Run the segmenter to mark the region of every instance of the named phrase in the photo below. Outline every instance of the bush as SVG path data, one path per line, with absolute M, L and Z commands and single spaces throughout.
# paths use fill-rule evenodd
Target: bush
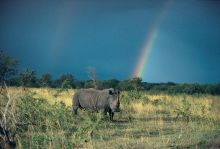
M 53 105 L 49 104 L 46 99 L 36 98 L 33 97 L 34 93 L 28 93 L 22 96 L 17 104 L 16 112 L 16 116 L 19 129 L 17 131 L 18 137 L 18 142 L 24 147 L 28 144 L 28 148 L 44 147 L 50 143 L 55 144 L 63 144 L 64 146 L 68 146 L 71 144 L 73 144 L 71 139 L 68 139 L 68 135 L 64 135 L 66 133 L 72 133 L 76 130 L 76 126 L 74 126 L 70 108 L 65 106 L 65 104 L 61 102 Z M 67 142 L 61 141 L 65 138 Z M 63 135 L 57 135 L 60 133 L 63 133 Z M 19 138 L 24 138 L 20 140 Z
M 187 100 L 186 97 L 182 97 L 184 98 L 181 100 L 181 106 L 175 109 L 174 111 L 177 115 L 176 114 L 176 119 L 180 117 L 181 117 L 188 122 L 190 122 L 188 121 L 192 118 L 190 110 L 191 105 L 190 104 Z
M 28 93 L 21 97 L 17 104 L 16 113 L 17 121 L 19 125 L 19 129 L 17 131 L 18 136 L 17 137 L 17 141 L 22 147 L 27 148 L 49 148 L 52 144 L 53 148 L 72 148 L 76 147 L 83 142 L 88 142 L 93 136 L 93 132 L 97 130 L 102 122 L 102 114 L 92 111 L 86 111 L 83 117 L 80 117 L 80 115 L 73 117 L 72 113 L 71 108 L 66 106 L 65 104 L 61 102 L 53 104 L 50 104 L 47 99 L 38 98 L 34 98 L 35 93 L 31 92 L 33 93 Z
M 28 126 L 32 125 L 33 130 L 37 131 L 41 131 L 43 132 L 49 129 L 54 129 L 52 130 L 60 129 L 64 129 L 64 130 L 70 127 L 71 126 L 67 125 L 72 123 L 71 109 L 66 107 L 64 103 L 57 103 L 53 105 L 49 104 L 47 100 L 46 99 L 36 98 L 33 97 L 34 93 L 29 93 L 22 97 L 18 104 L 17 109 L 17 117 L 20 124 L 25 124 L 21 129 L 21 130 L 26 131 L 28 130 Z

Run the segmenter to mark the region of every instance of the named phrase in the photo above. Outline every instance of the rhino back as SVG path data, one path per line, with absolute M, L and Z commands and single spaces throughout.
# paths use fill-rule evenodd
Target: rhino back
M 92 89 L 82 89 L 77 92 L 77 98 L 76 98 L 79 102 L 80 106 L 83 108 L 100 109 L 106 107 L 107 105 L 107 101 L 108 95 L 106 91 L 104 89 L 103 91 Z

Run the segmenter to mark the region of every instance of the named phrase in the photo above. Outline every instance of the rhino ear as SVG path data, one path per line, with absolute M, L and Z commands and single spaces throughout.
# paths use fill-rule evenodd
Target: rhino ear
M 111 90 L 109 90 L 109 94 L 112 95 L 115 93 Z

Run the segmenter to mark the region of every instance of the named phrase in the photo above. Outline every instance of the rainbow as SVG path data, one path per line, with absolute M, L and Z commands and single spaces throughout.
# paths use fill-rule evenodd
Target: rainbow
M 58 61 L 57 60 L 60 55 L 62 55 L 62 49 L 65 48 L 66 44 L 66 40 L 68 37 L 69 32 L 67 31 L 71 28 L 72 28 L 71 24 L 71 20 L 75 18 L 73 18 L 74 8 L 76 7 L 74 1 L 64 1 L 59 7 L 58 15 L 57 15 L 56 30 L 53 37 L 51 39 L 51 45 L 50 49 L 52 54 L 53 54 L 53 57 L 51 57 L 52 63 L 53 61 L 54 66 L 54 68 Z
M 134 73 L 133 71 L 132 77 L 141 77 L 143 76 L 147 65 L 147 61 L 151 52 L 153 48 L 154 43 L 158 32 L 157 29 L 158 28 L 154 28 L 149 34 L 149 35 L 146 41 L 145 42 L 144 48 L 142 49 L 139 57 L 140 57 L 136 67 L 135 68 Z
M 157 37 L 159 33 L 159 29 L 160 23 L 164 17 L 168 9 L 169 4 L 170 6 L 170 1 L 168 0 L 164 5 L 162 9 L 162 10 L 153 24 L 151 28 L 150 32 L 148 32 L 146 40 L 144 42 L 144 46 L 141 48 L 140 53 L 138 58 L 137 63 L 131 76 L 132 78 L 137 77 L 143 77 L 145 72 L 146 72 L 147 65 L 151 51 L 153 50 L 156 40 Z

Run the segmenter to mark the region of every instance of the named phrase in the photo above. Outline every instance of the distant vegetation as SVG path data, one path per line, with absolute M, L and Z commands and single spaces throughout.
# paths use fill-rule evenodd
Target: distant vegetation
M 25 89 L 27 87 L 33 87 L 37 88 L 41 87 L 62 88 L 68 89 L 73 88 L 73 89 L 84 88 L 92 88 L 103 89 L 112 87 L 115 88 L 119 88 L 120 90 L 129 91 L 133 90 L 140 91 L 145 91 L 153 93 L 162 92 L 172 94 L 184 93 L 189 94 L 200 94 L 200 93 L 216 95 L 220 95 L 220 83 L 216 84 L 197 84 L 199 83 L 191 84 L 185 84 L 187 83 L 182 84 L 170 82 L 164 83 L 153 83 L 143 82 L 142 79 L 137 77 L 126 80 L 119 80 L 115 79 L 105 80 L 96 80 L 97 78 L 96 74 L 95 69 L 89 67 L 87 72 L 89 76 L 90 80 L 79 80 L 75 78 L 73 74 L 66 73 L 61 75 L 58 79 L 53 78 L 52 74 L 47 72 L 39 76 L 34 69 L 26 69 L 22 71 L 17 71 L 17 66 L 18 62 L 13 58 L 7 55 L 2 51 L 0 51 L 0 78 L 2 88 L 5 81 L 9 86 L 21 86 Z
M 119 80 L 115 79 L 107 80 L 98 80 L 96 81 L 97 87 L 95 88 L 100 89 L 104 89 L 112 87 L 115 88 L 119 88 L 120 90 L 129 91 L 134 90 L 152 92 L 152 93 L 161 92 L 172 94 L 184 93 L 189 94 L 197 94 L 201 93 L 205 94 L 220 95 L 220 84 L 200 84 L 196 83 L 192 84 L 184 83 L 183 84 L 170 82 L 166 83 L 156 83 L 140 82 L 137 86 L 135 81 L 133 80 L 137 78 L 132 78 L 134 79 L 125 80 Z M 38 79 L 34 72 L 30 78 L 31 79 L 27 79 L 25 83 L 23 80 L 23 77 L 20 73 L 19 77 L 15 77 L 7 80 L 7 84 L 11 86 L 36 87 L 35 88 L 43 87 L 60 88 L 72 89 L 71 88 L 75 89 L 84 88 L 93 88 L 94 84 L 92 80 L 76 80 L 72 74 L 64 74 L 60 76 L 60 78 L 52 80 L 52 74 L 51 76 L 48 72 L 39 77 Z

